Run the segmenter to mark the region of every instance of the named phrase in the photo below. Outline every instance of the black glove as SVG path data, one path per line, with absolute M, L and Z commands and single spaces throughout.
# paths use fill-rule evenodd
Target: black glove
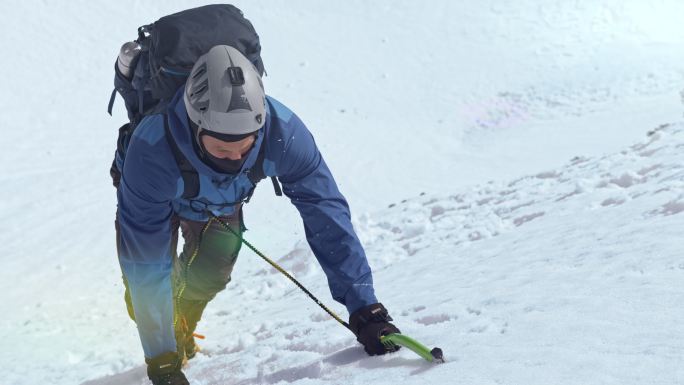
M 364 346 L 364 350 L 370 355 L 380 355 L 399 350 L 399 346 L 386 347 L 380 341 L 381 336 L 400 332 L 396 326 L 389 322 L 393 320 L 389 315 L 388 312 L 381 303 L 378 303 L 366 306 L 354 312 L 350 317 L 349 325 L 351 330 L 357 336 L 357 340 Z
M 153 385 L 189 385 L 188 381 L 181 370 L 181 360 L 176 352 L 168 352 L 150 359 L 145 360 L 148 365 L 147 371 L 148 377 L 151 381 Z

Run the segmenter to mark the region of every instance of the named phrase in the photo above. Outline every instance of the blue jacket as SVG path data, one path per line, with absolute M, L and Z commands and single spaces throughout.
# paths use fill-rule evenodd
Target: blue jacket
M 169 105 L 167 113 L 170 131 L 178 146 L 200 175 L 200 188 L 196 203 L 180 198 L 184 190 L 181 174 L 165 136 L 163 114 L 144 117 L 134 132 L 124 159 L 117 159 L 123 178 L 118 190 L 119 260 L 128 283 L 144 353 L 149 358 L 176 349 L 173 325 L 173 297 L 171 283 L 172 260 L 170 219 L 174 215 L 193 220 L 208 220 L 207 215 L 198 209 L 197 203 L 208 207 L 215 215 L 230 214 L 235 208 L 228 203 L 241 201 L 253 186 L 244 171 L 254 165 L 260 146 L 265 146 L 264 172 L 268 176 L 277 176 L 285 194 L 297 208 L 303 220 L 308 243 L 325 273 L 333 299 L 345 305 L 350 313 L 363 306 L 377 302 L 374 292 L 371 272 L 363 249 L 351 225 L 349 207 L 339 190 L 308 129 L 293 112 L 273 98 L 267 96 L 267 119 L 240 172 L 235 175 L 217 173 L 201 161 L 193 147 L 191 130 L 188 126 L 181 88 Z

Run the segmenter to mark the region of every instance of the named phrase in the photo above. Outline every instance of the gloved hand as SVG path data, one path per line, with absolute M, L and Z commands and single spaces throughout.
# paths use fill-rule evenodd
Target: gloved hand
M 389 315 L 384 306 L 380 302 L 360 308 L 350 316 L 349 324 L 351 329 L 357 337 L 357 340 L 364 346 L 364 350 L 370 355 L 380 355 L 399 350 L 400 346 L 386 347 L 380 341 L 381 336 L 394 333 L 400 333 L 399 329 L 389 321 L 393 320 Z
M 148 365 L 147 369 L 148 377 L 152 382 L 153 385 L 189 385 L 188 381 L 181 370 L 181 360 L 176 352 L 168 352 L 150 359 L 145 360 Z

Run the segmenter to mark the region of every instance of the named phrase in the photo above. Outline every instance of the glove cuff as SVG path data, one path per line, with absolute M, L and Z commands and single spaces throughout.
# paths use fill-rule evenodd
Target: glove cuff
M 351 314 L 349 324 L 351 331 L 358 337 L 361 329 L 365 326 L 371 323 L 380 323 L 389 322 L 393 320 L 389 315 L 387 309 L 380 303 L 377 303 L 368 305 L 357 310 Z

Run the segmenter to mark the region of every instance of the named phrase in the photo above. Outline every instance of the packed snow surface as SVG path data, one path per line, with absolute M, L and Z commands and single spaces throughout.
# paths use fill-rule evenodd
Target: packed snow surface
M 684 220 L 684 128 L 679 91 L 684 87 L 684 3 L 677 1 L 376 1 L 319 2 L 295 0 L 236 2 L 261 35 L 268 93 L 292 108 L 309 127 L 351 207 L 354 224 L 373 268 L 378 297 L 388 308 L 402 332 L 445 353 L 446 364 L 431 365 L 406 349 L 384 357 L 367 357 L 353 336 L 254 254 L 244 247 L 229 287 L 210 304 L 198 329 L 203 349 L 185 370 L 192 384 L 434 384 L 684 384 L 684 260 L 681 249 Z M 127 318 L 114 242 L 115 195 L 108 174 L 118 126 L 126 119 L 121 99 L 110 118 L 105 111 L 112 84 L 114 59 L 122 43 L 135 38 L 136 28 L 167 14 L 205 3 L 175 0 L 164 2 L 4 2 L 0 4 L 3 88 L 0 94 L 0 235 L 3 247 L 0 289 L 5 309 L 0 326 L 2 384 L 147 384 L 142 351 L 134 323 Z M 246 209 L 247 239 L 282 264 L 345 320 L 344 308 L 330 299 L 325 279 L 306 242 L 298 214 L 286 199 L 274 197 L 270 184 L 263 184 Z
M 342 384 L 387 383 L 454 383 L 490 384 L 611 383 L 676 383 L 684 377 L 680 363 L 684 346 L 684 327 L 681 322 L 683 261 L 681 253 L 682 215 L 684 211 L 684 164 L 680 161 L 684 145 L 684 124 L 663 126 L 651 132 L 646 140 L 615 154 L 592 158 L 576 157 L 564 166 L 509 181 L 480 185 L 446 194 L 427 194 L 390 204 L 388 208 L 359 218 L 356 225 L 367 249 L 369 260 L 375 271 L 378 293 L 405 334 L 445 350 L 446 364 L 429 364 L 405 349 L 381 358 L 368 358 L 351 334 L 315 305 L 279 273 L 248 252 L 241 257 L 242 267 L 228 291 L 211 305 L 198 329 L 208 336 L 203 352 L 187 367 L 186 374 L 198 384 L 331 383 Z M 277 261 L 322 298 L 327 293 L 325 278 L 304 242 Z M 94 385 L 144 382 L 142 365 L 84 383 Z

